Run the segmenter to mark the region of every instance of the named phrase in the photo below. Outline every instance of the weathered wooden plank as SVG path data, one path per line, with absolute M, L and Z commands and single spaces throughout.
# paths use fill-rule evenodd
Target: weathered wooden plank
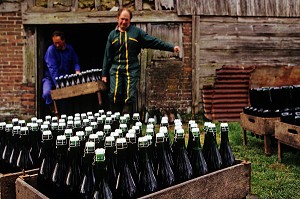
M 143 6 L 142 5 L 142 0 L 135 0 L 135 10 L 139 11 L 142 10 Z
M 37 190 L 37 185 L 36 187 L 37 181 L 37 174 L 33 175 L 29 175 L 17 178 L 15 184 L 17 185 L 15 186 L 16 192 L 16 199 L 49 199 L 49 198 Z M 31 185 L 34 184 L 36 185 Z
M 54 6 L 54 0 L 48 0 L 47 3 L 47 8 L 53 8 Z
M 192 50 L 192 98 L 192 113 L 198 113 L 199 109 L 200 109 L 199 104 L 200 100 L 199 98 L 200 82 L 199 75 L 201 72 L 200 63 L 198 57 L 200 57 L 201 56 L 199 52 L 200 48 L 201 48 L 200 31 L 200 16 L 193 16 L 192 21 L 192 45 L 193 43 Z
M 101 0 L 94 0 L 95 4 L 94 2 L 95 5 L 95 9 L 99 11 L 101 10 Z
M 168 23 L 170 24 L 155 24 L 151 26 L 151 35 L 152 35 L 162 40 L 170 43 L 175 45 L 182 46 L 182 44 L 178 42 L 182 41 L 181 40 L 179 36 L 179 32 L 180 26 L 177 24 L 172 24 Z M 164 51 L 157 50 L 153 50 L 152 59 L 160 59 L 172 57 L 177 57 L 178 55 L 177 53 Z
M 298 126 L 285 123 L 279 121 L 275 123 L 275 138 L 279 141 L 287 145 L 291 146 L 295 148 L 300 149 L 300 127 Z
M 194 5 L 195 0 L 186 0 L 184 1 L 180 0 L 176 0 L 177 10 L 177 14 L 180 15 L 191 15 L 193 14 L 192 10 Z
M 21 8 L 19 3 L 13 2 L 4 2 L 0 4 L 0 12 L 16 12 L 20 10 Z
M 36 81 L 36 64 L 37 66 L 36 60 L 36 56 L 35 56 L 37 52 L 36 46 L 37 42 L 36 33 L 36 28 L 30 27 L 25 27 L 26 42 L 24 48 L 25 48 L 24 52 L 25 52 L 24 62 L 23 75 L 23 82 L 26 83 L 35 83 Z
M 117 12 L 101 11 L 97 12 L 69 12 L 47 13 L 23 13 L 22 18 L 24 24 L 71 24 L 94 23 L 116 23 L 116 18 Z M 190 22 L 192 17 L 178 17 L 174 11 L 144 11 L 142 12 L 133 12 L 133 16 L 132 23 L 137 23 L 158 22 Z

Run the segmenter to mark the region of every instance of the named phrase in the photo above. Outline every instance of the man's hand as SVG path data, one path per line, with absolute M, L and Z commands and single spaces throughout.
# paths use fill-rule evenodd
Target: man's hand
M 107 83 L 107 77 L 104 77 L 103 75 L 102 80 L 104 83 Z
M 180 52 L 180 47 L 179 46 L 175 46 L 174 49 L 175 54 L 176 53 Z

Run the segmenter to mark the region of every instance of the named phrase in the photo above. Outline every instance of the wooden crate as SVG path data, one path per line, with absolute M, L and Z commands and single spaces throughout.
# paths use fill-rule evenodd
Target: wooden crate
M 271 155 L 271 145 L 270 147 L 271 141 L 271 136 L 274 136 L 275 132 L 275 123 L 276 121 L 280 121 L 280 117 L 268 118 L 258 117 L 250 115 L 244 114 L 246 113 L 241 113 L 240 116 L 240 124 L 243 130 L 243 144 L 247 146 L 247 139 L 246 132 L 249 131 L 257 135 L 265 137 L 264 138 L 264 151 L 265 155 Z
M 300 126 L 298 126 L 282 122 L 278 121 L 275 124 L 275 137 L 278 141 L 278 160 L 281 161 L 282 159 L 282 155 L 281 144 L 284 144 L 295 148 L 300 149 Z
M 18 177 L 24 174 L 23 172 L 15 172 L 17 173 L 0 174 L 0 193 L 1 199 L 15 199 L 16 197 L 15 186 L 15 182 Z M 31 169 L 33 170 L 28 170 L 24 173 L 30 175 L 37 174 L 39 169 Z
M 235 198 L 237 199 L 242 198 L 246 198 L 247 195 L 251 193 L 251 163 L 247 162 L 237 161 L 236 165 L 199 177 L 165 189 L 159 191 L 148 195 L 141 198 L 146 199 L 153 199 L 185 198 L 194 199 L 202 198 L 217 199 Z M 39 192 L 36 188 L 36 183 L 37 175 L 28 175 L 19 177 L 16 181 L 16 191 L 17 195 L 16 199 L 46 199 L 47 197 Z

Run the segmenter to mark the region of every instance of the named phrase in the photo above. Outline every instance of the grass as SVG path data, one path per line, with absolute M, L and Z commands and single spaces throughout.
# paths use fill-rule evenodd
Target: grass
M 251 163 L 251 193 L 258 196 L 260 198 L 288 199 L 300 198 L 300 151 L 287 146 L 282 146 L 283 154 L 282 162 L 279 162 L 277 158 L 277 141 L 274 139 L 271 146 L 273 152 L 271 156 L 264 156 L 264 143 L 263 139 L 252 137 L 248 131 L 247 134 L 247 145 L 243 147 L 242 140 L 242 129 L 239 123 L 235 123 L 229 123 L 229 129 L 230 131 L 229 138 L 232 149 L 236 159 L 244 160 L 248 159 Z

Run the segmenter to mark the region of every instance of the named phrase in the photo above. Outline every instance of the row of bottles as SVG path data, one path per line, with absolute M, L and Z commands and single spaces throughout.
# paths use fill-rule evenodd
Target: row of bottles
M 200 139 L 200 129 L 194 120 L 189 121 L 187 135 L 179 118 L 175 120 L 173 129 L 167 117 L 162 117 L 159 126 L 153 118 L 149 118 L 144 129 L 138 113 L 122 115 L 108 111 L 100 110 L 96 113 L 88 112 L 71 116 L 61 115 L 60 118 L 47 116 L 45 120 L 34 118 L 28 123 L 23 120 L 18 120 L 14 118 L 11 124 L 0 123 L 0 136 L 2 155 L 11 150 L 10 154 L 18 154 L 17 156 L 11 155 L 7 158 L 1 159 L 1 166 L 4 165 L 8 168 L 28 169 L 33 168 L 39 168 L 38 179 L 38 189 L 43 193 L 52 198 L 134 198 L 149 194 L 202 175 L 233 165 L 235 160 L 231 150 L 228 138 L 228 123 L 221 123 L 221 141 L 219 150 L 216 139 L 216 125 L 212 123 L 205 123 L 203 128 L 205 135 L 202 149 Z M 8 164 L 10 159 L 17 159 L 15 166 Z M 174 141 L 170 140 L 170 130 L 174 130 Z M 184 143 L 188 134 L 188 140 L 187 145 Z
M 61 76 L 55 78 L 56 82 L 56 89 L 82 84 L 90 82 L 93 82 L 101 80 L 101 77 L 102 69 L 92 69 L 90 70 L 82 71 L 81 73 L 77 74 L 73 74 Z
M 262 117 L 280 117 L 283 112 L 292 111 L 300 106 L 300 85 L 293 85 L 291 86 L 268 87 L 254 88 L 249 89 L 249 94 L 250 106 L 244 107 L 244 112 L 247 114 Z

